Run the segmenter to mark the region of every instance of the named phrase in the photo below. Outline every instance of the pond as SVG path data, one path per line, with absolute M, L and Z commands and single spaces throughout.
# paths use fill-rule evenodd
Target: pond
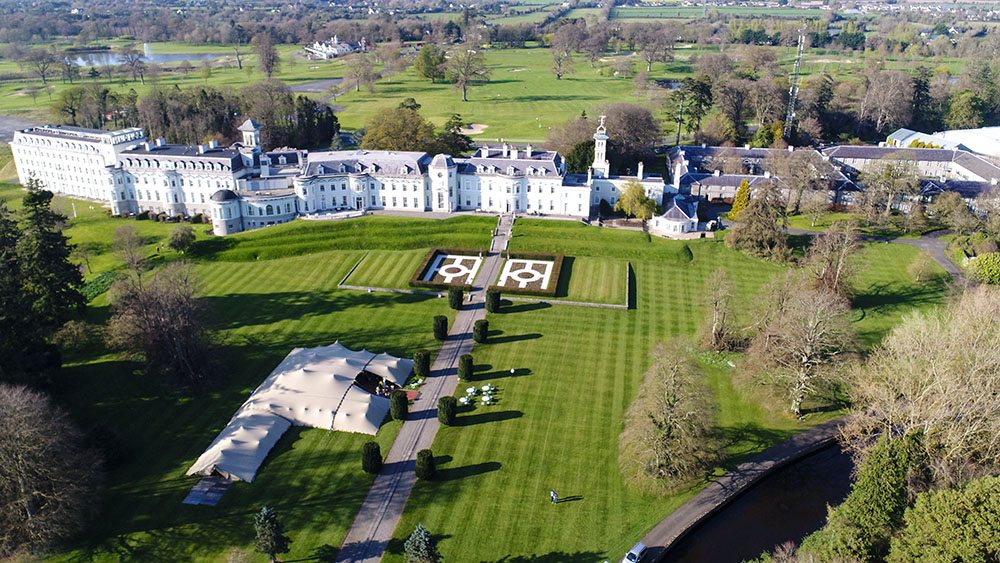
M 228 54 L 223 52 L 211 53 L 190 53 L 186 54 L 166 53 L 158 54 L 154 52 L 148 43 L 143 43 L 144 61 L 148 63 L 177 63 L 185 60 L 194 63 L 207 60 L 213 60 Z M 113 51 L 82 51 L 75 53 L 74 64 L 83 67 L 98 67 L 122 64 L 118 54 Z
M 852 459 L 837 446 L 829 446 L 781 469 L 769 476 L 693 530 L 670 550 L 661 561 L 668 562 L 735 563 L 754 558 L 787 541 L 799 542 L 803 537 L 823 526 L 825 522 L 827 504 L 839 504 L 849 492 L 853 466 Z

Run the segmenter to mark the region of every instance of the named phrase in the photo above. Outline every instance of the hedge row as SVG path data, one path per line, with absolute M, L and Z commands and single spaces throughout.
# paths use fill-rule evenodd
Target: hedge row
M 433 261 L 434 257 L 438 254 L 452 254 L 459 255 L 476 256 L 481 253 L 485 255 L 487 251 L 480 249 L 432 247 L 428 252 L 424 259 L 409 282 L 410 286 L 427 288 L 442 291 L 454 288 L 464 291 L 471 291 L 473 286 L 470 284 L 461 284 L 455 283 L 449 284 L 430 281 L 424 281 L 423 278 Z
M 537 290 L 529 288 L 521 288 L 516 286 L 510 287 L 495 285 L 490 286 L 490 289 L 496 289 L 502 293 L 517 294 L 551 297 L 555 297 L 558 289 L 561 272 L 565 256 L 561 254 L 537 252 L 517 251 L 506 253 L 506 259 L 547 260 L 553 262 L 553 267 L 550 278 L 550 287 L 544 290 Z

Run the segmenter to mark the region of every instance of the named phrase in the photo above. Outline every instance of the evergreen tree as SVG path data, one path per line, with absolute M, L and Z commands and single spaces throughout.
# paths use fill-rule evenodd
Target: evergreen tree
M 265 505 L 255 517 L 254 522 L 256 535 L 255 544 L 255 550 L 259 553 L 265 554 L 269 557 L 269 561 L 273 563 L 277 561 L 276 555 L 282 553 L 288 553 L 290 540 L 283 532 L 283 526 L 279 521 L 275 510 Z
M 429 532 L 422 524 L 418 524 L 416 528 L 407 539 L 404 544 L 404 551 L 408 563 L 437 563 L 442 559 Z
M 738 188 L 731 210 L 728 215 L 729 219 L 733 221 L 738 220 L 740 212 L 749 204 L 750 198 L 750 190 L 748 180 L 743 179 Z
M 39 360 L 44 360 L 47 351 L 36 314 L 32 310 L 30 301 L 23 297 L 21 270 L 17 252 L 18 243 L 21 237 L 14 214 L 8 210 L 4 202 L 0 200 L 0 380 L 11 382 L 29 381 L 28 375 L 37 376 L 39 371 L 44 371 L 33 365 Z
M 22 235 L 17 243 L 17 252 L 22 280 L 23 300 L 30 302 L 43 330 L 54 331 L 85 305 L 85 301 L 79 290 L 82 285 L 82 276 L 78 267 L 69 261 L 72 249 L 62 231 L 66 218 L 51 209 L 52 192 L 42 189 L 42 185 L 37 179 L 31 179 L 26 187 L 28 191 L 24 197 L 21 226 Z

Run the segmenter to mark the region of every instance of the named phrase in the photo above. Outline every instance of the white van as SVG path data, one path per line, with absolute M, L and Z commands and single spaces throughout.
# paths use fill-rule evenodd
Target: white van
M 640 542 L 635 545 L 622 559 L 620 563 L 637 563 L 641 561 L 647 552 L 647 546 Z

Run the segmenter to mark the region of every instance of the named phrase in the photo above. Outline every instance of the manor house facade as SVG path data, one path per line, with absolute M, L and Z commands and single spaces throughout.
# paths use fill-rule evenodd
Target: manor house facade
M 627 181 L 639 181 L 647 195 L 659 203 L 670 189 L 659 175 L 646 175 L 640 162 L 636 176 L 612 176 L 606 155 L 608 136 L 602 119 L 595 135 L 594 161 L 586 174 L 567 174 L 565 160 L 557 152 L 509 146 L 483 147 L 467 158 L 416 152 L 354 150 L 350 151 L 262 150 L 260 140 L 261 126 L 250 118 L 239 127 L 243 141 L 232 146 L 167 144 L 163 139 L 148 141 L 139 128 L 111 132 L 62 126 L 39 126 L 16 132 L 11 144 L 21 184 L 34 177 L 55 193 L 104 202 L 114 214 L 125 215 L 146 211 L 186 216 L 202 214 L 212 219 L 214 233 L 223 235 L 290 221 L 298 216 L 345 211 L 390 210 L 421 212 L 477 211 L 586 217 L 603 199 L 613 206 Z

